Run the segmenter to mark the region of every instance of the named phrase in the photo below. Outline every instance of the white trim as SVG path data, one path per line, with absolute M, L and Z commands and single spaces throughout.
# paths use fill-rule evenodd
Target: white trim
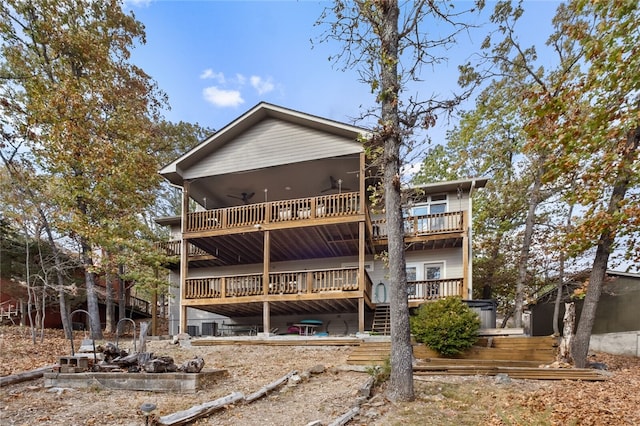
M 373 272 L 374 270 L 374 262 L 372 261 L 365 261 L 364 264 L 364 269 L 368 272 Z M 356 268 L 360 265 L 358 262 L 346 262 L 341 264 L 342 269 L 343 268 Z

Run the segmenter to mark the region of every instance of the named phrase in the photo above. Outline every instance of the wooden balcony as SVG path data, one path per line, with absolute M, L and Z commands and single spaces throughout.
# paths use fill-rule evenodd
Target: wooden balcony
M 181 251 L 181 240 L 173 240 L 169 241 L 159 242 L 155 243 L 155 248 L 165 255 L 173 258 L 173 260 L 165 265 L 166 268 L 175 270 L 179 269 L 179 263 Z M 188 260 L 191 266 L 196 267 L 202 267 L 215 266 L 217 258 L 205 250 L 190 243 L 188 243 L 189 251 Z
M 218 230 L 223 230 L 227 231 L 235 229 L 271 224 L 290 224 L 295 227 L 297 223 L 314 219 L 326 219 L 328 223 L 333 219 L 352 216 L 360 213 L 358 191 L 322 196 L 258 203 L 212 210 L 193 212 L 187 213 L 186 233 L 195 233 Z
M 287 303 L 284 312 L 293 313 L 297 311 L 304 313 L 309 311 L 322 312 L 333 312 L 337 309 L 357 308 L 357 299 L 364 296 L 365 302 L 371 306 L 372 281 L 366 271 L 362 280 L 359 280 L 358 268 L 338 268 L 332 269 L 305 270 L 269 273 L 268 282 L 264 282 L 262 274 L 250 274 L 195 278 L 187 278 L 183 296 L 188 305 L 207 305 L 207 310 L 225 315 L 234 314 L 231 316 L 261 314 L 262 301 Z M 274 310 L 279 308 L 275 303 Z
M 413 238 L 433 235 L 457 233 L 461 233 L 465 231 L 465 212 L 461 211 L 453 212 L 425 215 L 413 216 L 405 218 L 404 232 L 405 238 Z M 386 240 L 388 236 L 387 226 L 385 218 L 372 221 L 373 239 Z
M 410 307 L 415 307 L 425 302 L 441 299 L 452 296 L 458 296 L 463 297 L 463 278 L 457 278 L 455 279 L 444 279 L 434 280 L 414 281 L 408 282 L 409 288 L 408 292 L 409 304 Z
M 345 269 L 330 269 L 297 271 L 270 273 L 268 285 L 264 286 L 262 274 L 252 274 L 198 278 L 187 278 L 186 283 L 185 295 L 186 299 L 204 298 L 212 298 L 217 299 L 260 296 L 269 295 L 288 295 L 317 294 L 327 292 L 352 291 L 359 290 L 358 268 L 347 268 Z M 365 271 L 365 291 L 370 292 L 372 283 Z
M 155 247 L 161 251 L 168 256 L 180 256 L 181 252 L 181 240 L 172 240 L 170 241 L 166 241 L 155 243 Z M 189 258 L 196 258 L 202 256 L 207 256 L 211 255 L 204 250 L 196 246 L 189 244 Z

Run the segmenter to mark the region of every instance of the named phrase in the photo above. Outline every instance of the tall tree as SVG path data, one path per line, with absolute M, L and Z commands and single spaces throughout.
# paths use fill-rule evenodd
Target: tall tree
M 567 236 L 576 253 L 595 246 L 595 251 L 587 291 L 574 342 L 572 355 L 577 366 L 585 367 L 594 318 L 612 252 L 618 247 L 639 269 L 640 261 L 640 247 L 637 243 L 640 232 L 639 220 L 640 214 L 640 30 L 640 6 L 634 1 L 612 1 L 576 0 L 568 6 L 579 16 L 580 20 L 565 23 L 564 31 L 585 47 L 587 72 L 572 86 L 563 91 L 560 107 L 564 108 L 566 120 L 563 127 L 558 130 L 556 139 L 550 139 L 545 147 L 555 153 L 555 169 L 550 178 L 571 171 L 577 173 L 579 185 L 567 196 L 587 210 Z
M 158 112 L 165 99 L 151 79 L 142 70 L 128 62 L 130 50 L 136 42 L 144 42 L 144 26 L 132 16 L 123 12 L 121 1 L 51 0 L 10 0 L 0 4 L 0 32 L 2 36 L 3 70 L 11 80 L 10 88 L 18 99 L 15 113 L 26 117 L 21 132 L 36 160 L 39 169 L 57 179 L 60 184 L 50 201 L 63 213 L 64 219 L 54 222 L 58 231 L 71 237 L 77 243 L 85 272 L 85 284 L 93 339 L 102 337 L 95 277 L 96 260 L 95 249 L 136 235 L 136 213 L 151 201 L 151 191 L 157 183 L 157 164 L 153 156 L 152 123 L 158 121 Z
M 491 19 L 496 28 L 483 42 L 483 51 L 478 55 L 476 64 L 463 66 L 460 81 L 463 85 L 489 83 L 476 102 L 476 109 L 463 115 L 459 127 L 453 132 L 446 152 L 459 159 L 455 164 L 460 172 L 469 170 L 492 177 L 490 184 L 482 197 L 493 198 L 493 202 L 478 203 L 476 211 L 490 219 L 474 221 L 484 229 L 474 235 L 488 237 L 490 250 L 486 254 L 485 260 L 492 263 L 501 257 L 500 249 L 508 236 L 517 237 L 518 245 L 515 266 L 513 308 L 506 313 L 513 313 L 516 327 L 521 327 L 524 301 L 535 289 L 535 256 L 534 245 L 547 244 L 546 239 L 535 238 L 543 223 L 549 232 L 549 208 L 543 204 L 548 200 L 559 201 L 557 194 L 566 186 L 565 179 L 548 180 L 544 178 L 553 154 L 543 146 L 549 138 L 556 138 L 556 130 L 564 119 L 562 109 L 552 108 L 565 87 L 572 84 L 580 70 L 579 65 L 584 53 L 575 40 L 562 32 L 563 25 L 576 19 L 573 13 L 563 5 L 559 6 L 554 23 L 555 30 L 546 42 L 552 52 L 544 56 L 547 61 L 555 56 L 555 63 L 550 66 L 541 63 L 536 46 L 526 47 L 518 38 L 517 24 L 524 12 L 521 2 L 514 5 L 511 1 L 501 1 L 496 3 Z M 486 285 L 491 285 L 495 275 L 489 270 L 490 275 L 484 277 Z M 436 164 L 432 159 L 427 165 Z
M 417 130 L 431 127 L 435 122 L 438 110 L 451 111 L 469 92 L 450 99 L 401 97 L 409 82 L 420 79 L 422 66 L 435 65 L 445 60 L 443 48 L 455 44 L 457 34 L 469 26 L 457 20 L 468 11 L 456 11 L 452 3 L 421 1 L 405 3 L 401 9 L 396 0 L 358 0 L 353 2 L 338 0 L 333 7 L 326 10 L 319 22 L 327 21 L 330 29 L 326 38 L 336 40 L 344 44 L 344 50 L 334 58 L 349 67 L 357 67 L 363 82 L 369 84 L 379 106 L 378 110 L 364 112 L 364 116 L 377 118 L 377 123 L 366 146 L 375 167 L 382 171 L 382 190 L 388 230 L 388 248 L 392 347 L 391 352 L 391 371 L 388 395 L 392 400 L 401 401 L 413 400 L 414 396 L 405 254 L 403 217 L 401 199 L 402 163 L 410 159 L 415 140 L 412 136 Z M 439 24 L 443 24 L 451 31 L 441 38 L 431 29 Z

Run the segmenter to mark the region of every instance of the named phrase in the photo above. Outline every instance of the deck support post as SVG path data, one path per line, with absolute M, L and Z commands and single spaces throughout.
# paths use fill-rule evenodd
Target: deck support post
M 263 292 L 264 296 L 268 296 L 269 292 L 269 287 L 270 261 L 270 230 L 263 231 Z
M 365 306 L 364 297 L 360 297 L 359 299 L 358 297 L 358 331 L 362 334 L 365 330 Z
M 463 278 L 461 295 L 463 299 L 471 299 L 473 295 L 469 294 L 470 290 L 470 279 L 469 267 L 471 246 L 471 242 L 469 236 L 471 231 L 469 226 L 467 217 L 466 212 L 463 212 L 462 218 L 464 233 L 463 231 L 462 252 L 462 258 L 463 263 L 462 268 L 463 274 Z
M 188 320 L 187 315 L 187 308 L 185 304 L 186 298 L 186 282 L 188 274 L 189 248 L 189 240 L 184 238 L 184 235 L 187 231 L 188 225 L 189 203 L 189 193 L 190 181 L 184 181 L 182 195 L 182 205 L 181 228 L 182 236 L 181 241 L 180 264 L 180 304 L 179 327 L 179 333 L 186 333 Z
M 268 301 L 264 301 L 263 304 L 263 331 L 266 336 L 270 336 L 269 335 L 271 329 L 270 320 L 270 305 Z

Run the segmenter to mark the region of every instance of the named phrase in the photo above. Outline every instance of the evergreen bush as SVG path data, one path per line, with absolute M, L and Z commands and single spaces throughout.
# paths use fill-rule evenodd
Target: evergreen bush
M 410 318 L 411 324 L 411 330 L 417 341 L 423 343 L 440 354 L 447 356 L 459 354 L 473 345 L 477 340 L 480 323 L 479 316 L 458 297 L 450 297 L 421 305 L 416 314 Z

